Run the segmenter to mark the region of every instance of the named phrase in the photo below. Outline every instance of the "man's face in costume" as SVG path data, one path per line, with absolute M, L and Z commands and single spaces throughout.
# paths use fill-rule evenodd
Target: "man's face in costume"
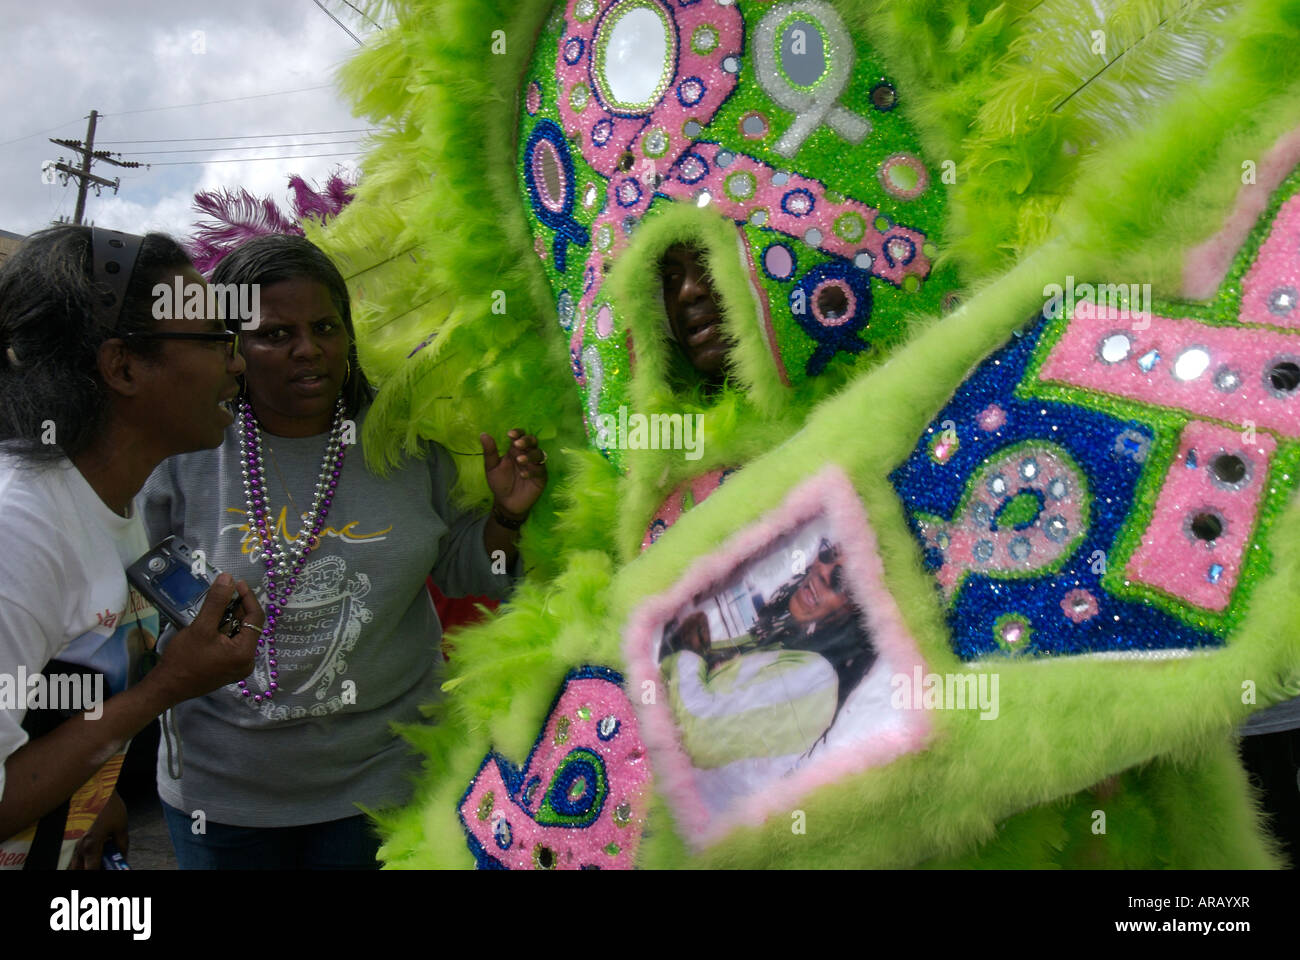
M 678 243 L 667 250 L 660 262 L 665 307 L 672 335 L 692 367 L 708 381 L 717 383 L 723 375 L 731 343 L 724 337 L 721 322 L 721 310 L 711 286 L 702 256 L 697 248 Z

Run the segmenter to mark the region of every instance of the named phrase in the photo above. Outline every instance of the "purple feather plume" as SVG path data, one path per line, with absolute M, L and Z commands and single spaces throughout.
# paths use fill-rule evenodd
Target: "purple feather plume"
M 195 234 L 185 245 L 200 273 L 208 277 L 226 254 L 250 238 L 270 234 L 304 235 L 299 222 L 310 217 L 324 223 L 338 214 L 353 197 L 352 188 L 354 184 L 336 172 L 319 192 L 298 175 L 290 176 L 289 181 L 295 218 L 288 217 L 271 197 L 259 198 L 242 188 L 230 190 L 224 188 L 196 193 L 193 206 L 198 212 L 209 216 L 209 220 L 195 222 Z

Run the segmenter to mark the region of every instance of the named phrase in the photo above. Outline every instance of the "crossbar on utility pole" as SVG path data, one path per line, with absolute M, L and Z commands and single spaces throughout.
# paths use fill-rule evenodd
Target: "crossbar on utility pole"
M 127 162 L 115 159 L 108 151 L 94 151 L 94 139 L 98 116 L 97 109 L 90 112 L 85 145 L 80 141 L 65 140 L 50 138 L 50 142 L 70 149 L 82 155 L 81 167 L 73 167 L 61 160 L 52 167 L 63 174 L 65 179 L 72 177 L 78 180 L 78 196 L 74 220 L 77 225 L 82 224 L 88 187 L 93 184 L 98 191 L 98 187 L 112 187 L 116 194 L 120 184 L 120 179 L 108 180 L 91 173 L 91 165 L 97 160 L 123 167 L 136 168 L 144 165 L 138 162 Z

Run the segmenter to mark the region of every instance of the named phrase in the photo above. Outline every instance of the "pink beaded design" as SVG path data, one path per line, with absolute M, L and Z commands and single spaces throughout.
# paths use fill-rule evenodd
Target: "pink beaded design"
M 718 468 L 680 484 L 659 507 L 647 529 L 641 545 L 642 550 L 647 549 L 669 528 L 675 524 L 684 511 L 685 495 L 689 491 L 696 506 L 708 498 L 736 468 Z
M 1072 552 L 1087 527 L 1087 480 L 1060 447 L 1045 441 L 1036 441 L 995 456 L 970 478 L 961 511 L 952 522 L 918 513 L 918 528 L 927 546 L 937 549 L 943 561 L 934 574 L 948 597 L 954 594 L 968 571 L 994 576 L 1025 576 L 1051 566 Z M 1031 522 L 1015 524 L 1001 520 L 1002 512 L 1014 499 L 1024 496 L 1035 497 L 1039 503 Z
M 994 432 L 1001 428 L 1006 422 L 1006 414 L 1002 407 L 996 404 L 991 404 L 979 413 L 977 417 L 977 423 L 981 430 L 988 432 Z
M 552 868 L 575 869 L 591 867 L 625 869 L 633 867 L 644 824 L 651 775 L 636 716 L 615 672 L 586 666 L 570 674 L 523 769 L 518 771 L 495 752 L 486 758 L 460 804 L 459 815 L 481 866 L 504 866 L 510 869 Z
M 1197 416 L 1234 423 L 1249 417 L 1256 425 L 1292 438 L 1300 436 L 1300 391 L 1283 392 L 1274 387 L 1269 373 L 1280 364 L 1295 363 L 1300 343 L 1293 335 L 1252 328 L 1212 327 L 1192 320 L 1151 317 L 1146 328 L 1115 307 L 1084 302 L 1077 305 L 1070 323 L 1042 366 L 1039 377 L 1045 381 L 1057 381 L 1159 407 L 1180 409 Z M 1107 360 L 1104 345 L 1112 339 L 1109 357 L 1124 355 L 1118 360 Z M 1203 362 L 1190 351 L 1201 351 L 1207 360 Z
M 1295 195 L 1282 205 L 1266 239 L 1261 247 L 1259 256 L 1243 280 L 1243 292 L 1240 318 L 1243 322 L 1295 328 L 1300 328 L 1300 235 L 1300 195 Z
M 1075 623 L 1081 623 L 1097 615 L 1100 610 L 1097 598 L 1088 590 L 1080 588 L 1069 591 L 1062 599 L 1060 604 L 1062 611 L 1068 619 Z
M 1270 460 L 1278 444 L 1269 434 L 1259 434 L 1253 443 L 1245 444 L 1240 431 L 1202 422 L 1191 422 L 1183 432 L 1176 457 L 1170 467 L 1151 522 L 1143 535 L 1142 543 L 1128 563 L 1127 574 L 1132 579 L 1153 586 L 1196 606 L 1218 611 L 1227 607 L 1239 576 L 1244 553 L 1252 535 Z
M 697 143 L 674 166 L 658 190 L 673 198 L 698 202 L 704 191 L 720 212 L 736 221 L 748 221 L 757 210 L 765 211 L 764 226 L 822 251 L 863 263 L 870 257 L 869 272 L 898 286 L 907 275 L 927 276 L 931 263 L 922 251 L 925 235 L 909 228 L 893 224 L 877 230 L 879 211 L 851 198 L 828 200 L 825 186 L 818 181 L 777 170 L 757 159 L 728 151 L 715 144 Z M 737 192 L 737 183 L 752 185 L 750 189 Z

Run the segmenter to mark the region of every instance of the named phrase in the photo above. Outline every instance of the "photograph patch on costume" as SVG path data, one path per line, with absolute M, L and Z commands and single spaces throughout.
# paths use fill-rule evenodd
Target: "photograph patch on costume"
M 894 602 L 882 586 L 880 561 L 862 507 L 844 473 L 833 467 L 794 492 L 786 503 L 716 553 L 699 561 L 676 586 L 641 607 L 629 628 L 629 660 L 642 680 L 652 683 L 656 702 L 646 705 L 648 742 L 658 758 L 655 769 L 670 768 L 666 781 L 694 841 L 707 844 L 738 823 L 758 823 L 811 788 L 917 748 L 924 738 L 927 723 L 920 711 L 898 709 L 891 694 L 891 676 L 922 665 L 914 644 L 904 631 Z

